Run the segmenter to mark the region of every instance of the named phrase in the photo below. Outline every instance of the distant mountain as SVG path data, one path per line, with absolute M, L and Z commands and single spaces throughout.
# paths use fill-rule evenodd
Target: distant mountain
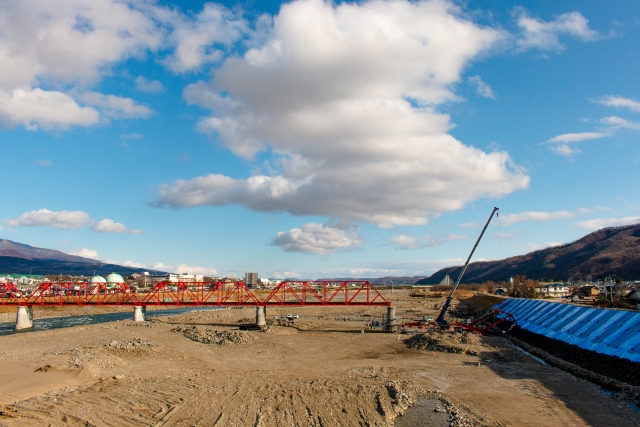
M 154 273 L 165 273 L 160 271 L 129 267 L 113 264 L 107 264 L 97 260 L 78 256 L 70 255 L 60 251 L 32 246 L 0 238 L 0 273 L 4 273 L 49 275 L 58 274 L 81 275 L 105 274 L 116 272 L 123 275 L 129 275 L 136 272 L 147 271 Z
M 462 281 L 464 283 L 492 281 L 505 281 L 519 273 L 531 279 L 544 280 L 586 279 L 588 274 L 594 279 L 602 279 L 609 275 L 624 279 L 640 279 L 640 224 L 628 226 L 601 229 L 571 243 L 532 252 L 525 255 L 513 257 L 498 261 L 470 263 Z M 447 274 L 454 280 L 459 276 L 461 266 L 442 268 L 430 277 L 418 281 L 417 284 L 439 284 Z
M 392 281 L 394 285 L 402 285 L 413 284 L 417 281 L 425 278 L 425 276 L 385 276 L 387 277 L 369 278 L 329 278 L 315 279 L 318 281 L 333 281 L 331 280 L 339 281 L 360 280 L 364 280 L 368 281 L 372 284 L 377 285 L 390 285 Z
M 4 239 L 0 239 L 0 256 L 5 257 L 9 257 L 20 258 L 30 260 L 47 260 L 64 261 L 95 264 L 98 260 L 67 254 L 57 250 L 41 248 Z

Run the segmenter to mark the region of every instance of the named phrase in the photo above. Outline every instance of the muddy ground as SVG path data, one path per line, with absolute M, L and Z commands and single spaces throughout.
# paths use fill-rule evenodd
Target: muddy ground
M 406 335 L 384 334 L 366 329 L 369 319 L 380 319 L 387 311 L 383 308 L 309 308 L 267 309 L 267 318 L 290 313 L 301 316 L 291 327 L 276 321 L 266 332 L 237 330 L 239 324 L 255 316 L 255 309 L 238 309 L 165 317 L 141 324 L 128 321 L 13 335 L 0 337 L 0 426 L 393 426 L 395 418 L 423 396 L 441 400 L 457 425 L 518 426 L 640 426 L 640 415 L 627 407 L 624 401 L 605 395 L 599 387 L 530 358 L 501 338 L 486 338 L 459 343 L 469 349 L 465 354 L 440 352 L 410 347 Z M 424 315 L 435 315 L 434 300 L 409 297 L 407 292 L 395 292 L 392 298 L 398 314 L 406 319 Z

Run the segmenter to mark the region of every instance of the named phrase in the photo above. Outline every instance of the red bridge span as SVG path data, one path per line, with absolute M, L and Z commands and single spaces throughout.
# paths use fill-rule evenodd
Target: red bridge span
M 177 306 L 387 306 L 391 305 L 369 281 L 325 281 L 321 282 L 303 281 L 282 281 L 272 290 L 252 290 L 242 281 L 234 282 L 159 282 L 146 293 L 136 293 L 124 283 L 104 283 L 94 284 L 86 282 L 47 282 L 40 285 L 27 296 L 12 283 L 0 283 L 0 305 L 23 306 L 91 306 L 109 305 L 154 306 L 160 305 Z
M 273 290 L 251 290 L 242 280 L 234 282 L 159 282 L 146 293 L 135 292 L 124 283 L 52 282 L 44 282 L 27 295 L 11 283 L 0 283 L 0 306 L 17 306 L 16 330 L 33 327 L 33 306 L 132 306 L 134 310 L 134 321 L 145 321 L 146 306 L 213 307 L 256 307 L 256 324 L 264 327 L 266 318 L 266 306 L 290 306 L 294 307 L 309 306 L 376 306 L 387 307 L 388 331 L 395 331 L 395 309 L 369 281 L 282 281 Z

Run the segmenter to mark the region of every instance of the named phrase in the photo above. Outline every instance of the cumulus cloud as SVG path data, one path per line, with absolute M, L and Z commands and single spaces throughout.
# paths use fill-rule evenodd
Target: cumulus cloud
M 418 249 L 428 247 L 440 246 L 448 242 L 467 238 L 468 236 L 464 235 L 450 234 L 439 236 L 422 235 L 417 237 L 406 234 L 400 234 L 390 239 L 390 243 L 396 246 L 397 249 L 405 250 Z
M 598 101 L 601 104 L 607 106 L 618 108 L 626 108 L 632 111 L 636 112 L 640 112 L 640 102 L 631 99 L 618 96 L 612 96 L 610 95 L 605 97 Z
M 556 17 L 554 20 L 546 22 L 536 18 L 530 17 L 524 9 L 518 8 L 515 13 L 517 18 L 517 24 L 520 28 L 521 32 L 521 36 L 517 42 L 520 49 L 524 50 L 534 48 L 544 50 L 549 50 L 562 51 L 564 47 L 559 40 L 559 36 L 564 34 L 583 41 L 592 41 L 600 39 L 601 35 L 596 31 L 589 28 L 588 21 L 583 15 L 578 12 L 565 13 Z
M 48 226 L 65 229 L 69 230 L 84 227 L 89 223 L 90 219 L 89 215 L 85 212 L 81 211 L 53 211 L 46 209 L 40 209 L 21 214 L 18 218 L 5 220 L 6 224 L 12 227 L 26 226 L 31 227 L 39 227 Z
M 156 270 L 179 274 L 195 274 L 209 276 L 217 276 L 218 273 L 216 269 L 208 267 L 198 266 L 190 266 L 185 264 L 173 265 L 165 265 L 159 262 L 154 264 L 152 268 Z
M 612 218 L 601 218 L 588 220 L 579 222 L 573 225 L 576 227 L 589 230 L 598 230 L 602 228 L 609 227 L 632 225 L 640 223 L 640 216 L 632 216 L 634 217 Z
M 68 87 L 84 87 L 95 83 L 114 63 L 133 57 L 140 57 L 150 50 L 157 50 L 163 45 L 164 31 L 159 22 L 167 10 L 146 2 L 123 2 L 115 0 L 97 0 L 89 2 L 78 0 L 64 0 L 53 2 L 27 0 L 16 2 L 3 2 L 0 6 L 0 61 L 3 65 L 0 75 L 0 119 L 5 125 L 12 126 L 21 125 L 31 129 L 66 129 L 71 126 L 89 126 L 100 122 L 100 111 L 89 106 L 81 106 L 68 94 L 55 90 L 47 90 L 41 86 Z
M 502 39 L 501 31 L 480 27 L 462 17 L 455 5 L 441 1 L 418 2 L 384 1 L 333 4 L 319 0 L 301 0 L 283 5 L 263 43 L 240 57 L 227 58 L 208 84 L 201 82 L 184 90 L 186 101 L 211 109 L 214 115 L 200 120 L 199 127 L 237 155 L 249 159 L 262 150 L 272 150 L 268 169 L 244 180 L 213 174 L 160 186 L 158 204 L 174 207 L 239 204 L 260 212 L 288 212 L 294 215 L 316 215 L 390 225 L 426 224 L 429 217 L 457 209 L 480 197 L 500 197 L 528 186 L 529 178 L 523 169 L 514 165 L 506 152 L 487 153 L 458 141 L 447 133 L 451 126 L 449 116 L 435 111 L 437 105 L 457 98 L 450 88 L 461 79 L 461 73 L 467 63 Z
M 500 222 L 502 225 L 509 226 L 521 222 L 546 222 L 555 220 L 572 218 L 576 216 L 576 212 L 562 211 L 551 212 L 535 211 L 529 211 L 525 212 L 500 215 Z
M 136 88 L 137 90 L 150 93 L 161 92 L 164 88 L 160 81 L 156 80 L 151 81 L 142 76 L 138 76 L 135 80 Z
M 299 228 L 294 228 L 285 232 L 278 232 L 277 236 L 272 239 L 272 245 L 281 247 L 285 252 L 299 252 L 313 254 L 326 254 L 353 248 L 363 244 L 363 239 L 354 231 L 337 228 L 327 224 L 308 223 Z
M 77 251 L 72 251 L 68 253 L 71 255 L 75 255 L 83 257 L 88 258 L 99 260 L 98 252 L 94 250 L 86 248 L 82 248 L 81 250 Z
M 32 89 L 27 87 L 7 91 L 0 90 L 0 119 L 5 125 L 13 127 L 21 125 L 31 130 L 35 130 L 39 128 L 48 129 L 66 129 L 72 126 L 90 126 L 99 122 L 99 112 L 94 108 L 86 106 L 80 106 L 70 95 L 57 91 L 46 91 L 39 88 Z
M 248 32 L 247 22 L 235 13 L 218 4 L 212 3 L 206 3 L 201 12 L 191 17 L 180 15 L 172 22 L 173 30 L 171 38 L 176 47 L 174 53 L 163 62 L 172 70 L 177 73 L 199 70 L 203 64 L 222 61 L 226 49 Z
M 88 213 L 81 211 L 52 211 L 45 208 L 24 213 L 17 218 L 4 220 L 6 224 L 12 227 L 26 226 L 31 227 L 54 227 L 68 230 L 87 227 L 95 231 L 107 233 L 119 233 L 140 234 L 145 233 L 140 230 L 130 229 L 125 226 L 110 219 L 105 219 L 99 222 L 91 219 Z
M 486 83 L 482 80 L 480 76 L 476 75 L 477 76 L 472 76 L 467 79 L 475 86 L 477 91 L 479 95 L 485 98 L 495 99 L 495 96 L 491 87 Z
M 105 233 L 115 233 L 138 234 L 145 234 L 142 230 L 128 228 L 124 224 L 116 222 L 111 219 L 104 219 L 98 222 L 97 222 L 90 227 L 94 231 Z

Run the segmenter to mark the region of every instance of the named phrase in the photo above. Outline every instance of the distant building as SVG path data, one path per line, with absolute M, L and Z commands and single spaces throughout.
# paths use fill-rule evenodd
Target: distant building
M 574 291 L 571 296 L 573 300 L 588 300 L 592 301 L 596 299 L 600 293 L 600 292 L 597 286 L 589 285 L 585 285 Z
M 244 281 L 247 286 L 252 288 L 257 286 L 258 284 L 258 274 L 255 272 L 249 272 L 245 273 L 245 281 Z
M 548 283 L 550 284 L 545 284 L 536 288 L 536 292 L 543 297 L 547 297 L 558 298 L 566 297 L 570 295 L 570 291 L 568 286 L 561 283 Z

